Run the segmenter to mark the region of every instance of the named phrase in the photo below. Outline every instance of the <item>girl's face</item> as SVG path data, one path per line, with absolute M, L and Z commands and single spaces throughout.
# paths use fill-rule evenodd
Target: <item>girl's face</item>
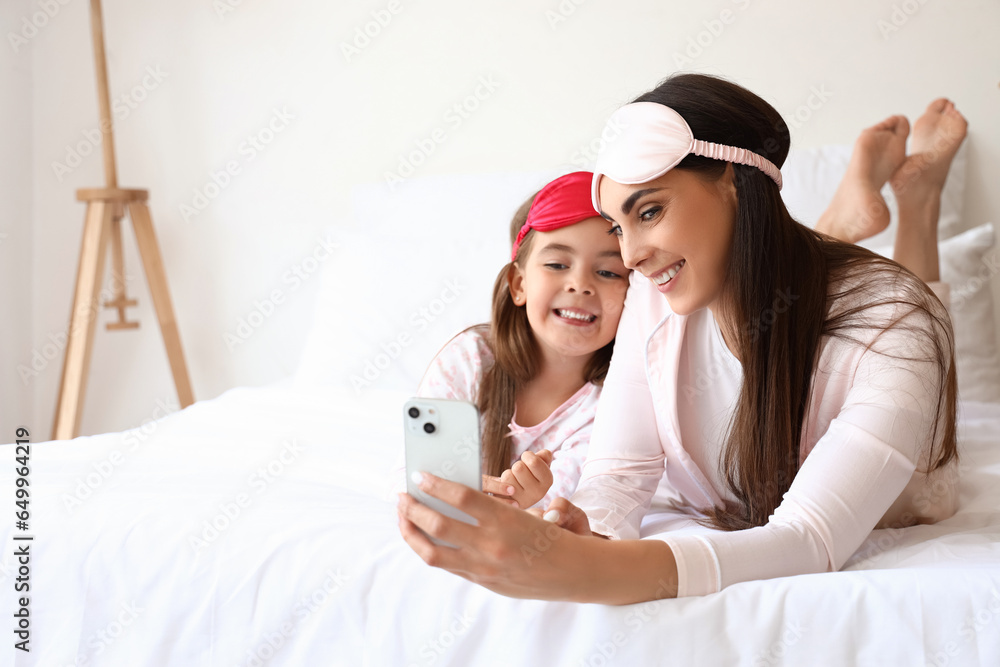
M 613 231 L 618 235 L 624 264 L 651 280 L 655 288 L 665 296 L 673 312 L 684 315 L 715 305 L 720 297 L 727 274 L 737 203 L 731 164 L 722 178 L 713 182 L 707 181 L 692 171 L 675 169 L 650 182 L 634 185 L 623 185 L 603 176 L 600 185 L 600 200 L 603 214 L 612 221 Z
M 522 266 L 515 264 L 510 279 L 511 296 L 516 304 L 525 306 L 528 319 L 534 335 L 547 359 L 551 353 L 561 357 L 578 357 L 592 354 L 612 341 L 616 333 L 628 285 L 628 271 L 624 265 L 617 240 L 608 234 L 608 222 L 599 217 L 593 217 L 572 225 L 548 232 L 533 231 L 530 250 Z

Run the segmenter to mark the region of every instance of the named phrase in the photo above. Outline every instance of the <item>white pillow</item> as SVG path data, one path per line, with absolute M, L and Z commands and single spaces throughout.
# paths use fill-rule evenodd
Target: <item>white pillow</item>
M 998 259 L 992 251 L 995 243 L 995 231 L 992 223 L 987 223 L 942 242 L 939 250 L 942 280 L 951 286 L 951 310 L 956 338 L 956 351 L 960 398 L 968 400 L 1000 402 L 1000 358 L 996 344 L 994 305 L 991 283 L 998 269 Z
M 341 245 L 337 256 L 326 263 L 311 327 L 296 375 L 299 384 L 347 386 L 359 394 L 370 388 L 414 392 L 427 365 L 450 338 L 470 325 L 489 321 L 492 287 L 499 270 L 510 260 L 509 226 L 514 213 L 526 199 L 559 173 L 523 173 L 412 178 L 393 189 L 381 184 L 360 186 L 353 191 L 354 230 L 346 234 L 338 229 L 328 232 Z
M 810 149 L 798 149 L 791 151 L 782 168 L 783 186 L 782 195 L 787 207 L 795 219 L 812 227 L 829 204 L 847 168 L 852 147 L 840 145 L 831 145 Z M 960 231 L 966 178 L 966 144 L 962 144 L 954 159 L 942 195 L 942 201 L 938 229 L 938 240 L 950 238 Z M 898 219 L 898 206 L 891 188 L 887 184 L 882 191 L 889 209 L 891 222 L 888 228 L 879 234 L 860 243 L 863 247 L 874 248 L 892 244 Z
M 995 242 L 995 232 L 992 223 L 987 223 L 941 242 L 938 249 L 942 281 L 950 285 L 950 309 L 956 340 L 956 361 L 960 399 L 980 401 L 1000 402 L 1000 355 L 997 351 L 993 299 L 991 284 L 993 277 L 1000 268 L 997 257 L 991 251 Z M 885 256 L 891 257 L 891 245 L 872 249 Z

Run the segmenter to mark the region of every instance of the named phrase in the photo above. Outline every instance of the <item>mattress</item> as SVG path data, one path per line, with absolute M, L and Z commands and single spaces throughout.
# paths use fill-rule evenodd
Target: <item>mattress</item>
M 18 597 L 29 595 L 29 653 L 13 647 L 18 637 L 8 634 L 0 663 L 18 665 L 564 665 L 579 666 L 663 664 L 790 665 L 1000 665 L 1000 404 L 965 402 L 960 407 L 961 505 L 957 515 L 936 525 L 874 531 L 842 571 L 742 583 L 705 597 L 615 606 L 509 599 L 423 563 L 399 537 L 392 486 L 402 441 L 401 392 L 305 388 L 286 381 L 265 387 L 235 389 L 132 431 L 30 444 L 30 516 L 26 529 L 4 521 L 0 579 L 1 609 L 19 610 Z M 1 446 L 0 493 L 15 503 L 15 446 Z M 15 592 L 20 565 L 14 551 L 29 544 L 28 592 Z M 648 516 L 644 533 L 649 539 L 674 525 L 672 516 Z

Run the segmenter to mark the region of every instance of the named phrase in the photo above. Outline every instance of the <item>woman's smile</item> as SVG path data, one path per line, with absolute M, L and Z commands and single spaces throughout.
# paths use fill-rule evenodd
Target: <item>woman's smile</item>
M 661 293 L 665 293 L 672 288 L 676 276 L 686 264 L 686 260 L 683 259 L 670 265 L 666 269 L 651 276 L 650 279 Z

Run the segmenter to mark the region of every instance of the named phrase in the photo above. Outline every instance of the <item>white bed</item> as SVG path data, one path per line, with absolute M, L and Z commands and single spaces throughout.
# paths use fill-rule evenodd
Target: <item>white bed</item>
M 5 665 L 487 665 L 720 664 L 1000 665 L 1000 404 L 963 404 L 961 511 L 941 524 L 873 533 L 844 571 L 739 584 L 712 596 L 617 607 L 508 599 L 426 565 L 399 538 L 389 485 L 401 433 L 401 393 L 374 391 L 360 398 L 341 389 L 305 390 L 287 382 L 267 387 L 235 389 L 159 421 L 144 441 L 118 433 L 32 446 L 32 631 L 30 656 L 5 646 Z M 3 609 L 13 609 L 12 526 L 4 526 Z M 4 488 L 11 488 L 12 459 L 3 461 Z M 106 480 L 94 467 L 118 459 Z M 78 503 L 71 501 L 83 488 L 92 494 Z M 258 473 L 271 465 L 270 482 Z
M 547 174 L 429 179 L 406 185 L 390 197 L 376 187 L 359 190 L 353 234 L 333 233 L 344 251 L 327 267 L 312 329 L 296 376 L 266 388 L 238 388 L 132 431 L 31 445 L 31 653 L 17 651 L 9 634 L 0 665 L 578 665 L 712 664 L 1000 665 L 1000 367 L 996 359 L 989 285 L 968 289 L 968 281 L 994 240 L 989 226 L 960 233 L 954 224 L 942 246 L 943 262 L 960 297 L 954 305 L 962 378 L 961 427 L 961 508 L 955 516 L 937 525 L 874 532 L 841 572 L 743 583 L 711 596 L 616 607 L 508 599 L 424 564 L 399 538 L 391 487 L 402 438 L 400 409 L 427 361 L 452 332 L 484 318 L 490 284 L 506 253 L 506 217 Z M 809 175 L 820 174 L 830 155 L 801 154 L 802 168 L 786 167 L 787 198 L 808 219 Z M 0 609 L 16 610 L 14 538 L 25 533 L 4 521 L 0 577 Z M 0 487 L 13 502 L 14 446 L 3 446 Z M 669 526 L 671 516 L 649 517 L 647 528 Z M 393 266 L 393 277 L 371 269 Z M 988 332 L 969 323 L 989 321 Z M 815 180 L 836 183 L 836 174 Z

